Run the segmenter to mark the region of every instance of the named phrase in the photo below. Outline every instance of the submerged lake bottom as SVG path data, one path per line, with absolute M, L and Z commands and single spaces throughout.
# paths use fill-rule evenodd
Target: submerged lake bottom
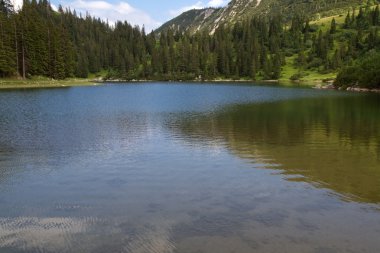
M 0 252 L 22 253 L 61 252 L 195 253 L 270 252 L 288 253 L 380 252 L 380 95 L 245 84 L 141 83 L 55 89 L 0 91 Z

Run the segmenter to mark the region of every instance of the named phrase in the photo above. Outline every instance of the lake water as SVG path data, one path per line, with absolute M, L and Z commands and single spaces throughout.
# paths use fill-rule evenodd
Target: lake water
M 34 253 L 51 252 L 205 253 L 260 252 L 291 253 L 380 252 L 380 95 L 235 84 L 178 84 L 150 83 L 146 84 L 127 84 L 55 89 L 0 91 L 0 252 Z

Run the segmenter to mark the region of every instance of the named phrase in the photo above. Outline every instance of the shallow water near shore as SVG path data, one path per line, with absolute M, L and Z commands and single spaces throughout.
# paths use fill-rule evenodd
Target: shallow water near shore
M 0 252 L 153 252 L 158 253 L 185 252 L 240 252 L 309 252 L 313 253 L 348 252 L 378 252 L 380 248 L 380 95 L 246 84 L 140 83 L 54 89 L 0 91 Z

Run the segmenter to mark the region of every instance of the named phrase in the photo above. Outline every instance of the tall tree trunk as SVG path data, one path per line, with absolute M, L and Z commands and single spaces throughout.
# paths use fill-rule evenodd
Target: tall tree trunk
M 17 30 L 16 19 L 14 22 L 14 31 L 15 45 L 16 61 L 16 69 L 18 76 L 19 74 L 19 60 L 18 56 L 19 58 L 18 51 L 18 45 L 17 34 Z
M 51 78 L 53 75 L 54 74 L 52 70 L 51 52 L 51 45 L 50 32 L 50 28 L 48 24 L 48 32 L 47 30 L 48 36 L 48 60 L 49 64 L 48 65 L 48 69 L 49 77 Z
M 23 71 L 22 73 L 23 79 L 26 79 L 26 75 L 25 60 L 25 53 L 24 40 L 23 31 L 22 34 L 22 67 Z

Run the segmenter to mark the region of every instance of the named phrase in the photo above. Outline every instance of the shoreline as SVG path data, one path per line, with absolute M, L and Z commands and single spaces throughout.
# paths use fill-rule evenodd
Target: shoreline
M 91 80 L 92 82 L 99 83 L 130 83 L 153 82 L 169 82 L 167 83 L 180 82 L 207 83 L 253 83 L 251 82 L 266 84 L 279 84 L 283 86 L 295 86 L 314 87 L 318 85 L 329 84 L 333 82 L 330 79 L 326 81 L 322 79 L 304 80 L 296 80 L 282 79 L 264 80 L 242 79 L 221 79 L 210 79 L 202 80 L 198 79 L 188 80 L 163 80 L 141 79 L 143 80 L 137 79 L 128 80 L 114 79 L 103 80 L 99 79 Z
M 111 79 L 113 80 L 91 79 L 92 78 L 85 79 L 75 78 L 63 80 L 58 80 L 43 78 L 35 78 L 23 80 L 23 79 L 0 79 L 0 90 L 19 89 L 27 89 L 50 88 L 67 88 L 71 87 L 94 86 L 98 86 L 108 84 L 132 83 L 165 82 L 172 83 L 176 82 L 211 83 L 252 83 L 254 82 L 260 84 L 279 84 L 285 86 L 294 85 L 298 85 L 301 83 L 291 82 L 285 82 L 282 80 L 247 80 L 240 79 L 236 80 L 232 79 L 225 79 L 203 80 L 149 80 L 145 79 L 137 80 L 138 79 L 131 80 Z M 306 87 L 312 87 L 312 84 L 306 84 L 301 84 Z
M 337 87 L 332 84 L 333 83 L 328 83 L 326 84 L 319 84 L 313 87 L 314 89 L 325 90 L 329 90 L 346 91 L 350 92 L 369 93 L 380 93 L 380 88 L 364 88 L 360 87 L 350 86 L 346 88 L 342 87 Z
M 134 83 L 155 82 L 159 82 L 176 83 L 174 82 L 182 83 L 186 82 L 193 83 L 247 83 L 268 84 L 279 84 L 283 86 L 294 85 L 294 86 L 299 85 L 301 85 L 307 87 L 311 87 L 316 83 L 311 81 L 298 82 L 282 80 L 260 80 L 238 79 L 223 79 L 193 80 L 121 80 L 117 79 L 115 80 L 92 80 L 92 82 L 103 84 L 110 83 L 110 84 L 115 83 L 115 84 L 120 83 Z
M 28 80 L 16 79 L 0 79 L 0 90 L 23 89 L 55 88 L 85 87 L 86 86 L 100 86 L 109 83 L 109 84 L 132 83 L 165 82 L 172 83 L 176 82 L 211 83 L 250 83 L 254 82 L 258 84 L 277 84 L 284 87 L 288 86 L 289 87 L 293 86 L 304 87 L 323 90 L 335 90 L 355 92 L 363 92 L 380 93 L 380 88 L 371 89 L 367 88 L 355 87 L 350 86 L 346 88 L 339 88 L 334 86 L 332 80 L 298 80 L 296 81 L 280 79 L 276 80 L 256 80 L 240 79 L 236 80 L 232 79 L 197 80 L 147 80 L 143 79 L 139 80 L 136 79 L 132 80 L 126 80 L 116 79 L 112 80 L 92 79 L 85 79 L 75 78 L 63 80 L 58 80 L 43 78 L 26 79 Z
M 64 88 L 73 87 L 90 86 L 101 85 L 98 83 L 96 83 L 89 79 L 83 79 L 75 78 L 63 80 L 58 80 L 43 78 L 33 78 L 31 79 L 25 79 L 27 80 L 19 79 L 0 79 L 0 90 L 21 89 L 27 89 L 50 88 Z

